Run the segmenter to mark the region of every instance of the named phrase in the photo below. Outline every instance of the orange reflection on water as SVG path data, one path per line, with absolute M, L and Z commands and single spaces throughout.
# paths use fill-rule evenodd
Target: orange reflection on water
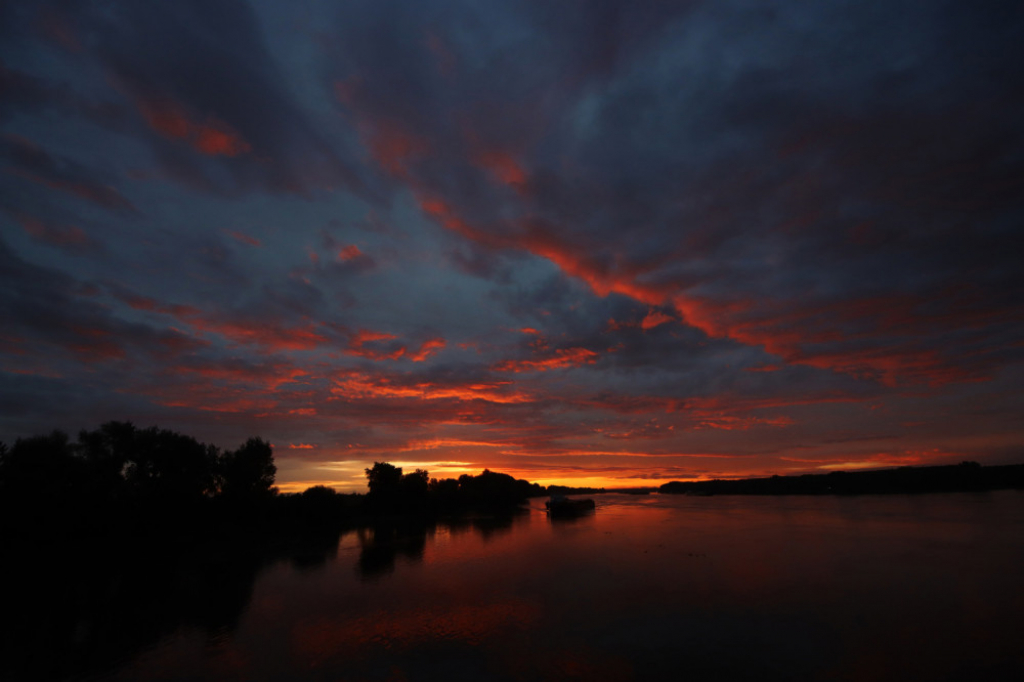
M 418 609 L 391 611 L 380 610 L 352 619 L 339 619 L 323 618 L 298 626 L 293 633 L 293 647 L 296 653 L 313 664 L 336 656 L 357 657 L 366 654 L 365 647 L 395 649 L 446 641 L 457 641 L 474 646 L 501 631 L 526 628 L 538 621 L 541 615 L 541 607 L 520 599 L 506 599 L 486 604 L 459 604 L 446 609 Z

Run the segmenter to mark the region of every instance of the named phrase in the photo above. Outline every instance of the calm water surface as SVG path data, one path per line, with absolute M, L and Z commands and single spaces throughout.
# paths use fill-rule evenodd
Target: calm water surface
M 257 572 L 228 626 L 181 625 L 123 663 L 91 678 L 118 680 L 645 680 L 653 675 L 692 679 L 951 679 L 1021 679 L 1024 635 L 1024 493 L 1003 493 L 833 498 L 777 497 L 711 497 L 598 495 L 596 514 L 575 520 L 549 521 L 537 499 L 528 513 L 507 521 L 426 528 L 387 527 L 346 534 L 328 551 L 271 563 Z

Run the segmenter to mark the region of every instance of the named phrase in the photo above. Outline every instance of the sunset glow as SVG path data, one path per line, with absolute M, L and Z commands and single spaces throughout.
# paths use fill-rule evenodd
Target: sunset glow
M 210 3 L 16 3 L 0 10 L 3 52 L 0 64 L 0 442 L 58 429 L 72 433 L 115 419 L 179 430 L 223 447 L 257 435 L 275 444 L 279 490 L 295 492 L 316 484 L 363 492 L 366 468 L 381 460 L 443 478 L 490 469 L 544 484 L 626 487 L 666 482 L 978 461 L 985 464 L 1024 462 L 1024 279 L 1019 246 L 1024 203 L 1019 21 L 965 4 L 836 9 L 828 3 L 624 3 L 612 12 L 586 3 L 572 13 L 491 3 L 401 3 L 402 11 L 372 4 L 313 3 L 286 17 L 276 2 Z

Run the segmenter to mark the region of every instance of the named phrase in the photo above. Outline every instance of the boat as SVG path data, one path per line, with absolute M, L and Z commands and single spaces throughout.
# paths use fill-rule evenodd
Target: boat
M 580 515 L 594 510 L 597 507 L 593 499 L 570 499 L 562 495 L 553 495 L 545 504 L 548 514 L 552 516 L 567 516 Z

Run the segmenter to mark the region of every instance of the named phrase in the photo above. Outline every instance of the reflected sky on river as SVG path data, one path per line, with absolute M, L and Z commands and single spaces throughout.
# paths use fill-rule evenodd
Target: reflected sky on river
M 1024 662 L 1020 649 L 1024 600 L 1018 581 L 1024 561 L 1024 494 L 1005 492 L 982 494 L 831 498 L 707 497 L 600 495 L 594 515 L 550 522 L 537 499 L 527 513 L 503 519 L 437 525 L 392 521 L 342 535 L 336 548 L 269 563 L 256 578 L 249 601 L 235 626 L 211 630 L 186 624 L 113 672 L 101 673 L 95 679 L 533 680 L 537 679 L 638 680 L 656 674 L 701 679 L 1005 679 Z

